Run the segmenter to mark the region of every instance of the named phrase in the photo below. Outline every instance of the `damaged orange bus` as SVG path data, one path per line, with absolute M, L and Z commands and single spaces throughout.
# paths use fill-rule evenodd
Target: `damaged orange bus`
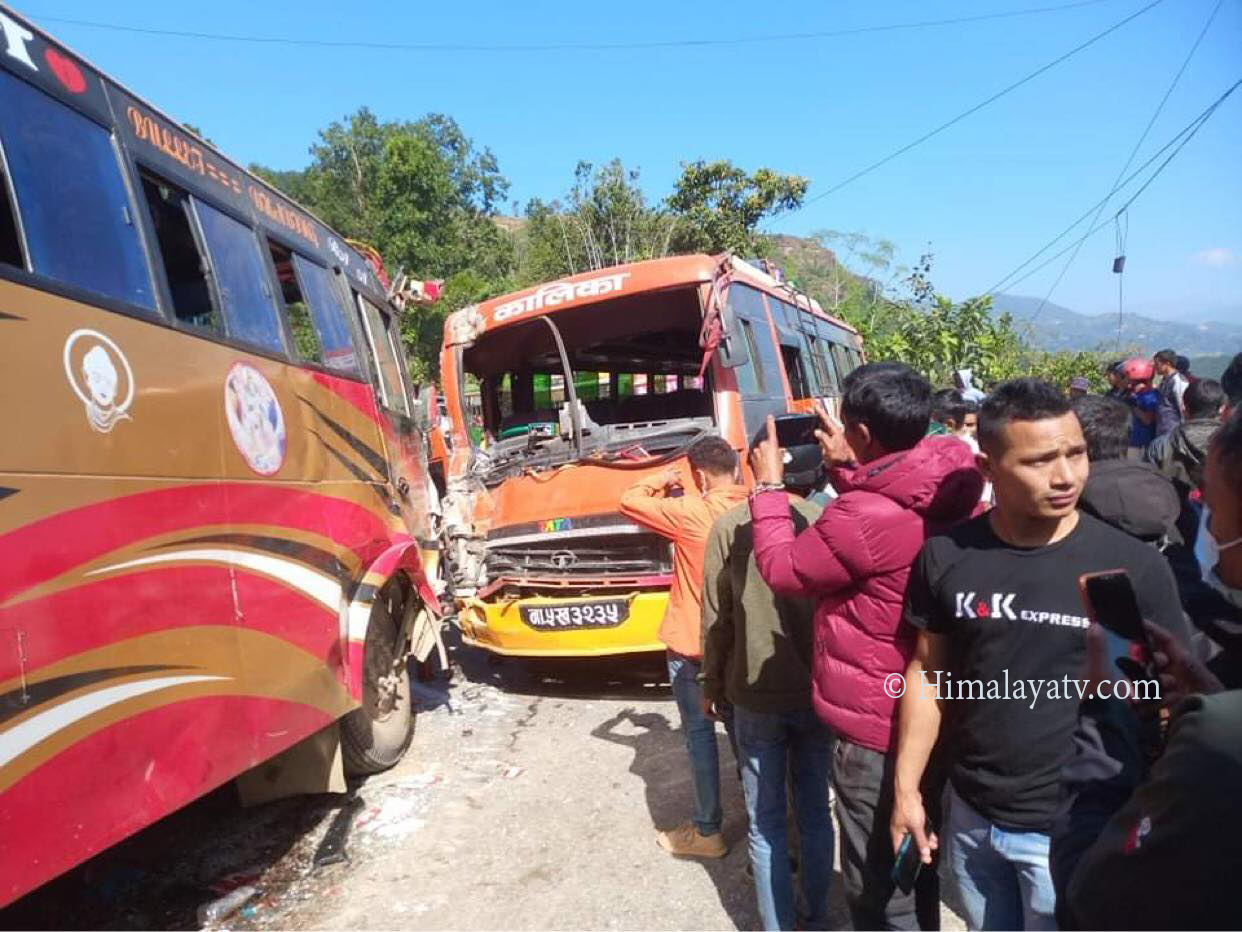
M 690 488 L 685 452 L 698 437 L 720 435 L 741 453 L 768 414 L 809 409 L 816 398 L 835 411 L 843 377 L 862 362 L 862 343 L 856 330 L 824 313 L 816 302 L 782 282 L 776 269 L 724 256 L 694 255 L 653 260 L 584 273 L 461 309 L 447 319 L 441 361 L 443 389 L 452 426 L 443 524 L 446 561 L 465 641 L 501 654 L 525 656 L 591 656 L 663 649 L 656 634 L 666 606 L 673 567 L 669 543 L 619 514 L 621 491 L 648 473 L 681 464 Z M 466 398 L 477 390 L 485 440 L 471 444 Z

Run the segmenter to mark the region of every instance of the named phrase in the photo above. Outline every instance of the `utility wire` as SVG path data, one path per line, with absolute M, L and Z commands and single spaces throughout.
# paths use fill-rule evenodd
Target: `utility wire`
M 917 138 L 851 175 L 801 205 L 800 210 L 833 194 L 951 127 L 1096 43 L 1158 5 L 1165 0 L 1152 0 L 1145 6 L 1065 53 Z
M 1176 144 L 1175 148 L 1142 185 L 1122 206 L 1114 216 L 1089 228 L 1082 238 L 1088 238 L 1106 227 L 1130 207 L 1206 122 L 1223 102 L 1242 85 L 1242 78 L 1236 82 L 1192 122 L 1123 181 L 1120 187 L 1124 188 L 1162 154 Z M 1071 251 L 1077 245 L 1072 243 L 1016 279 L 1012 279 L 1012 273 L 984 294 L 994 295 L 1001 286 L 1011 288 L 1037 273 Z M 1040 253 L 1044 252 L 1067 232 L 1077 226 L 1098 207 L 1098 202 L 1062 233 L 1042 249 Z
M 833 38 L 935 27 L 942 27 L 1065 11 L 1099 4 L 1109 0 L 1077 0 L 1069 3 L 978 15 L 820 31 L 710 39 L 684 39 L 638 42 L 581 42 L 517 44 L 475 44 L 407 43 L 348 40 L 330 40 L 276 36 L 262 36 L 165 29 L 53 16 L 36 16 L 39 21 L 113 31 L 202 40 L 330 48 L 392 51 L 501 53 L 630 50 L 727 46 Z
M 1053 259 L 1058 258 L 1073 249 L 1073 244 L 1021 277 L 1015 278 L 1024 269 L 1055 245 L 1095 212 L 1109 201 L 1111 193 L 1095 203 L 1043 246 L 988 289 L 985 294 L 994 295 L 1028 278 L 1031 274 L 1046 267 Z M 1115 187 L 1119 190 L 1126 187 L 1162 155 L 1181 141 L 1189 133 L 1193 133 L 1242 82 L 1229 89 L 1215 102 L 1199 114 Z M 1092 233 L 1101 228 L 1093 221 L 1088 226 Z
M 1209 16 L 1151 116 L 1142 133 L 1132 148 L 1124 164 L 1113 182 L 1108 194 L 1098 208 L 1094 217 L 1088 226 L 1094 226 L 1105 208 L 1109 199 L 1115 194 L 1122 180 L 1195 54 L 1225 0 L 1217 0 Z M 1079 254 L 1085 238 L 1079 240 L 1066 262 L 1048 289 L 1036 310 L 1026 322 L 1026 331 L 1029 335 L 1033 330 L 1034 322 L 1038 318 Z M 1119 320 L 1119 340 L 1121 327 Z

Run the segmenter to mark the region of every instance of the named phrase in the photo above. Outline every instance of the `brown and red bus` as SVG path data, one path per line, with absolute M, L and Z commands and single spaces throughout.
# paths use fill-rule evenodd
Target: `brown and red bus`
M 393 305 L 377 266 L 297 205 L 9 10 L 0 7 L 0 390 L 5 401 L 0 467 L 0 906 L 233 777 L 306 741 L 327 739 L 338 771 L 369 772 L 394 764 L 409 744 L 412 726 L 407 659 L 413 641 L 424 654 L 437 636 L 436 603 L 422 567 L 428 541 L 425 462 Z
M 644 474 L 684 462 L 685 450 L 699 437 L 716 433 L 741 452 L 770 413 L 808 410 L 818 398 L 835 412 L 842 378 L 863 361 L 858 332 L 823 312 L 818 303 L 782 282 L 776 269 L 729 256 L 695 255 L 654 260 L 588 272 L 464 308 L 447 318 L 441 361 L 442 382 L 452 428 L 444 512 L 446 558 L 465 641 L 501 654 L 585 656 L 661 649 L 657 634 L 673 572 L 669 543 L 619 514 L 620 493 Z M 465 398 L 477 390 L 487 442 L 471 445 Z

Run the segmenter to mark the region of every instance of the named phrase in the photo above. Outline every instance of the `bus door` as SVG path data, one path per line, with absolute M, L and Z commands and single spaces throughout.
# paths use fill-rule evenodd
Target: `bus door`
M 422 435 L 416 426 L 414 403 L 402 371 L 404 367 L 397 324 L 392 314 L 381 308 L 361 294 L 354 291 L 361 333 L 365 336 L 366 350 L 376 382 L 376 393 L 389 429 L 384 431 L 391 489 L 401 516 L 411 536 L 422 543 L 432 541 L 435 535 L 427 517 L 431 512 Z
M 813 410 L 815 397 L 820 394 L 814 372 L 809 363 L 810 355 L 805 336 L 800 329 L 798 308 L 768 294 L 767 301 L 776 328 L 780 354 L 789 387 L 789 407 L 791 411 L 808 412 Z
M 788 404 L 782 378 L 779 352 L 773 339 L 761 292 L 743 283 L 733 282 L 728 289 L 727 302 L 742 334 L 748 357 L 746 362 L 734 368 L 739 391 L 745 435 L 748 443 L 764 425 L 767 416 L 788 412 Z

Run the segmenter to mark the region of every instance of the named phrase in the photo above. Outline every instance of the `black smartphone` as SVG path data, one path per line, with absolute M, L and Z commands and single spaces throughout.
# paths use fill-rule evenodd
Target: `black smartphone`
M 1120 569 L 1082 575 L 1078 581 L 1086 610 L 1093 621 L 1099 624 L 1105 636 L 1110 667 L 1119 671 L 1130 680 L 1146 674 L 1152 651 L 1142 620 L 1142 616 L 1131 581 L 1126 571 Z
M 778 415 L 774 417 L 777 440 L 780 447 L 785 448 L 818 444 L 814 434 L 821 424 L 817 414 L 795 414 Z
M 919 850 L 911 833 L 906 833 L 901 842 L 896 853 L 890 877 L 892 881 L 902 893 L 910 893 L 923 867 Z M 929 824 L 925 830 L 930 833 L 931 829 Z

